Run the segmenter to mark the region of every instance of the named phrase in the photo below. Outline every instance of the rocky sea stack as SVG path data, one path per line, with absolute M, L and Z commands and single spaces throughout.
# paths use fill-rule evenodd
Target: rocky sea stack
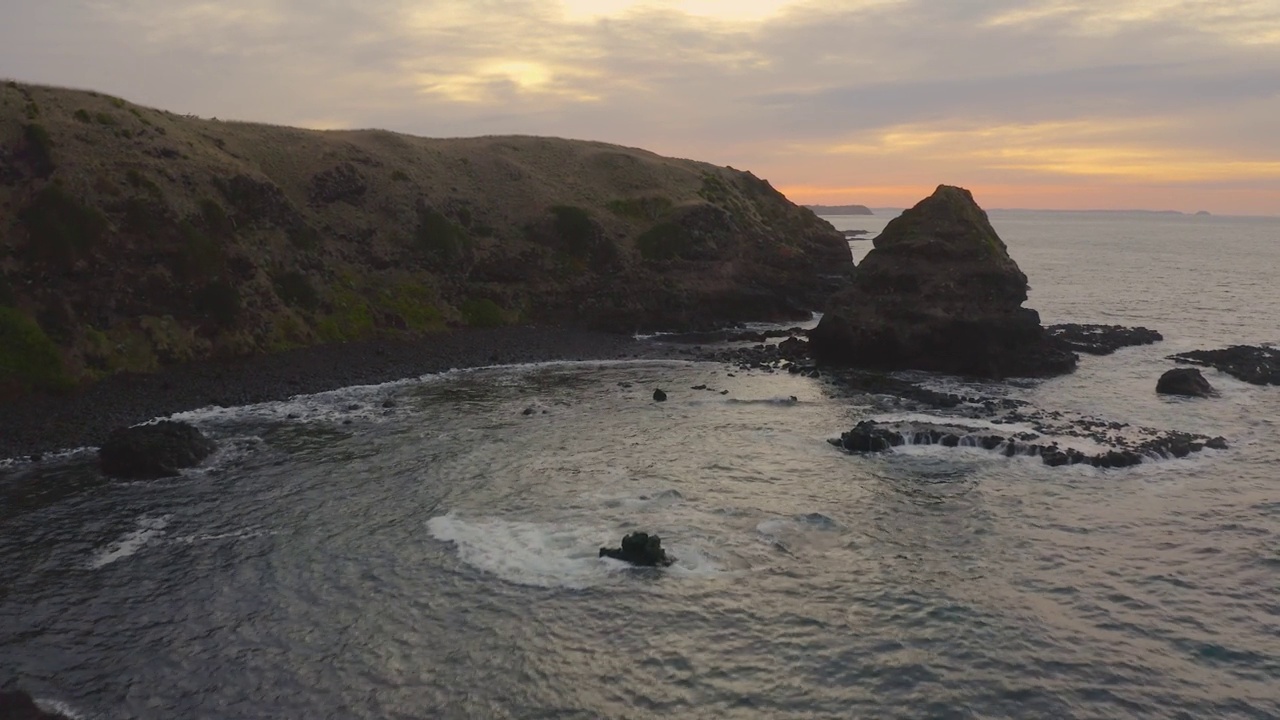
M 855 271 L 852 286 L 832 297 L 818 326 L 809 333 L 814 354 L 821 362 L 890 370 L 917 369 L 989 378 L 1016 376 L 1049 376 L 1073 371 L 1078 357 L 1047 337 L 1036 311 L 1022 306 L 1027 298 L 1028 281 L 968 190 L 945 185 L 889 223 Z

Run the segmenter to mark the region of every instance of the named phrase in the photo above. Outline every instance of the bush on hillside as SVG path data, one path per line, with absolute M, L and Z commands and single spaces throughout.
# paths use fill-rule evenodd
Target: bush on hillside
M 0 307 L 0 388 L 14 387 L 20 390 L 45 389 L 60 389 L 66 387 L 71 383 L 63 368 L 61 358 L 56 346 L 35 321 L 17 309 L 8 307 Z
M 78 200 L 59 185 L 54 184 L 46 187 L 36 194 L 31 202 L 19 215 L 19 219 L 26 228 L 29 236 L 29 252 L 38 258 L 62 267 L 69 266 L 78 256 L 91 250 L 98 242 L 107 229 L 107 222 L 104 216 L 95 209 L 82 205 Z
M 499 305 L 492 300 L 486 299 L 474 299 L 464 302 L 460 308 L 463 320 L 468 325 L 474 327 L 497 327 L 507 324 L 506 315 Z

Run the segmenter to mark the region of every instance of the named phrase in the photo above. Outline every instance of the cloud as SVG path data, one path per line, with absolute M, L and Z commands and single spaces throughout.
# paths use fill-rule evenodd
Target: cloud
M 790 187 L 929 187 L 945 174 L 1005 185 L 1054 177 L 1067 186 L 1149 183 L 1154 187 L 1237 179 L 1252 188 L 1234 209 L 1280 213 L 1280 200 L 1266 194 L 1280 179 L 1276 118 L 1280 104 L 1280 4 L 1270 0 L 1205 3 L 1198 0 L 955 0 L 737 0 L 367 0 L 361 4 L 330 0 L 48 0 L 21 4 L 0 30 L 0 66 L 23 79 L 95 88 L 180 112 L 326 127 L 383 127 L 426 135 L 545 134 L 606 140 L 748 168 Z

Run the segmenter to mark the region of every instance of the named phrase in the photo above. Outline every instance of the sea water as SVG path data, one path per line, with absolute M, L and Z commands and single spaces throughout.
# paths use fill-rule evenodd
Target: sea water
M 1274 269 L 1280 266 L 1280 221 L 1176 216 L 992 213 L 993 221 L 1033 285 L 1030 301 L 1046 321 L 1145 325 L 1164 332 L 1165 342 L 1083 359 L 1076 374 L 1044 381 L 969 385 L 942 376 L 910 375 L 934 387 L 1029 401 L 1035 408 L 1228 438 L 1232 449 L 1116 470 L 1064 467 L 969 448 L 909 447 L 878 457 L 847 457 L 826 442 L 862 419 L 928 420 L 930 411 L 837 391 L 824 380 L 678 361 L 553 363 L 463 371 L 240 408 L 183 414 L 222 444 L 212 461 L 173 480 L 102 483 L 89 451 L 0 469 L 0 484 L 46 487 L 0 509 L 0 671 L 84 718 L 1275 718 L 1280 705 L 1280 388 L 1252 386 L 1206 369 L 1220 397 L 1193 401 L 1156 396 L 1153 386 L 1175 351 L 1278 340 Z M 658 533 L 677 562 L 668 570 L 634 569 L 597 554 L 633 528 Z M 880 230 L 887 217 L 834 218 L 841 228 Z M 852 242 L 857 258 L 871 243 Z

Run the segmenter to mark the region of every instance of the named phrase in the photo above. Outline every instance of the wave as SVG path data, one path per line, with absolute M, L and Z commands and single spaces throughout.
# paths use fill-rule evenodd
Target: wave
M 172 516 L 166 515 L 158 517 L 141 516 L 136 522 L 137 527 L 117 540 L 96 551 L 88 564 L 89 569 L 100 569 L 119 560 L 133 556 L 148 544 L 162 537 Z

